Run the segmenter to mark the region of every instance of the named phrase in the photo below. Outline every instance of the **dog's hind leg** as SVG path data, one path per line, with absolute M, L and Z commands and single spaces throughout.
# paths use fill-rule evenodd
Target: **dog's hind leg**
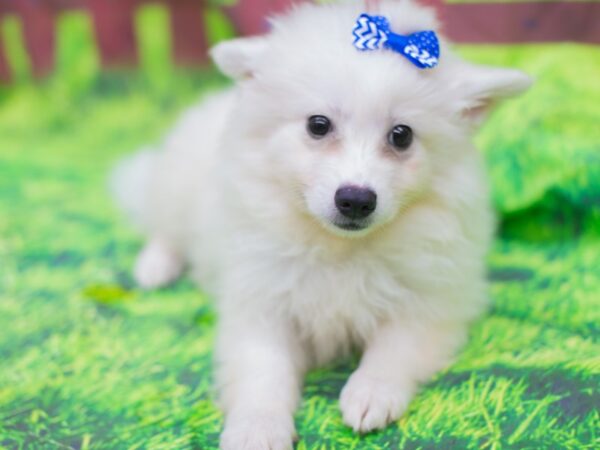
M 139 254 L 136 261 L 134 269 L 134 277 L 139 286 L 144 289 L 152 289 L 167 285 L 178 279 L 183 271 L 184 265 L 182 257 L 163 239 L 159 238 L 151 238 Z

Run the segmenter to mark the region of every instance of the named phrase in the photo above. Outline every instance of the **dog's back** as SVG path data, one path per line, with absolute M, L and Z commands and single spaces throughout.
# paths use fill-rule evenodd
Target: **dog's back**
M 111 180 L 111 186 L 115 197 L 120 207 L 128 216 L 136 228 L 147 236 L 160 235 L 174 243 L 185 241 L 189 232 L 187 228 L 196 205 L 208 203 L 211 189 L 207 188 L 216 174 L 216 154 L 227 114 L 230 108 L 232 93 L 226 92 L 208 98 L 185 113 L 161 145 L 155 148 L 146 148 L 131 156 L 124 159 L 114 170 Z

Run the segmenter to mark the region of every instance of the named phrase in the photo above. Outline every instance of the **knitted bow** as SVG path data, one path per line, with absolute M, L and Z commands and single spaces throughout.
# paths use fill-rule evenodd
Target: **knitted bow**
M 433 68 L 438 64 L 440 52 L 439 41 L 434 31 L 422 31 L 407 35 L 396 34 L 391 31 L 388 20 L 382 16 L 372 16 L 367 14 L 363 14 L 357 19 L 355 28 L 353 29 L 354 45 L 358 50 L 365 51 L 369 51 L 383 49 L 389 49 L 401 54 L 418 67 L 422 69 Z

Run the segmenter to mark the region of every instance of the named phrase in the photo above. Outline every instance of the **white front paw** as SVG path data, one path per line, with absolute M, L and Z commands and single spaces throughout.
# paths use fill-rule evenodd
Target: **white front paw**
M 345 423 L 357 432 L 367 432 L 384 427 L 401 416 L 408 405 L 413 393 L 413 389 L 410 383 L 402 383 L 389 381 L 384 378 L 378 379 L 362 373 L 358 370 L 350 378 L 342 390 L 340 400 L 340 406 Z
M 229 417 L 226 422 L 225 428 L 220 439 L 220 450 L 292 450 L 295 434 L 295 430 L 292 417 L 285 414 L 279 414 L 249 413 L 245 415 L 236 415 L 236 417 Z

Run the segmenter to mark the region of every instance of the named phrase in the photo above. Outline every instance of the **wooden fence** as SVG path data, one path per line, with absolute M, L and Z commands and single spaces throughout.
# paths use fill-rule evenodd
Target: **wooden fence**
M 184 66 L 194 66 L 206 63 L 207 41 L 201 14 L 206 5 L 203 0 L 0 0 L 0 19 L 9 14 L 17 15 L 22 22 L 24 44 L 30 59 L 33 75 L 39 79 L 52 71 L 55 57 L 55 17 L 65 10 L 78 9 L 86 11 L 92 17 L 96 40 L 103 67 L 107 68 L 137 65 L 138 58 L 133 21 L 136 10 L 141 4 L 152 2 L 164 4 L 169 11 L 173 46 L 172 52 L 174 63 Z M 420 0 L 438 9 L 447 36 L 458 42 L 483 43 L 500 43 L 562 41 L 566 40 L 600 44 L 600 1 L 513 2 L 507 3 L 447 3 L 442 0 Z M 223 8 L 240 34 L 245 35 L 262 32 L 266 29 L 265 15 L 286 9 L 295 0 L 239 0 L 236 5 Z M 10 82 L 11 74 L 0 33 L 0 81 Z

